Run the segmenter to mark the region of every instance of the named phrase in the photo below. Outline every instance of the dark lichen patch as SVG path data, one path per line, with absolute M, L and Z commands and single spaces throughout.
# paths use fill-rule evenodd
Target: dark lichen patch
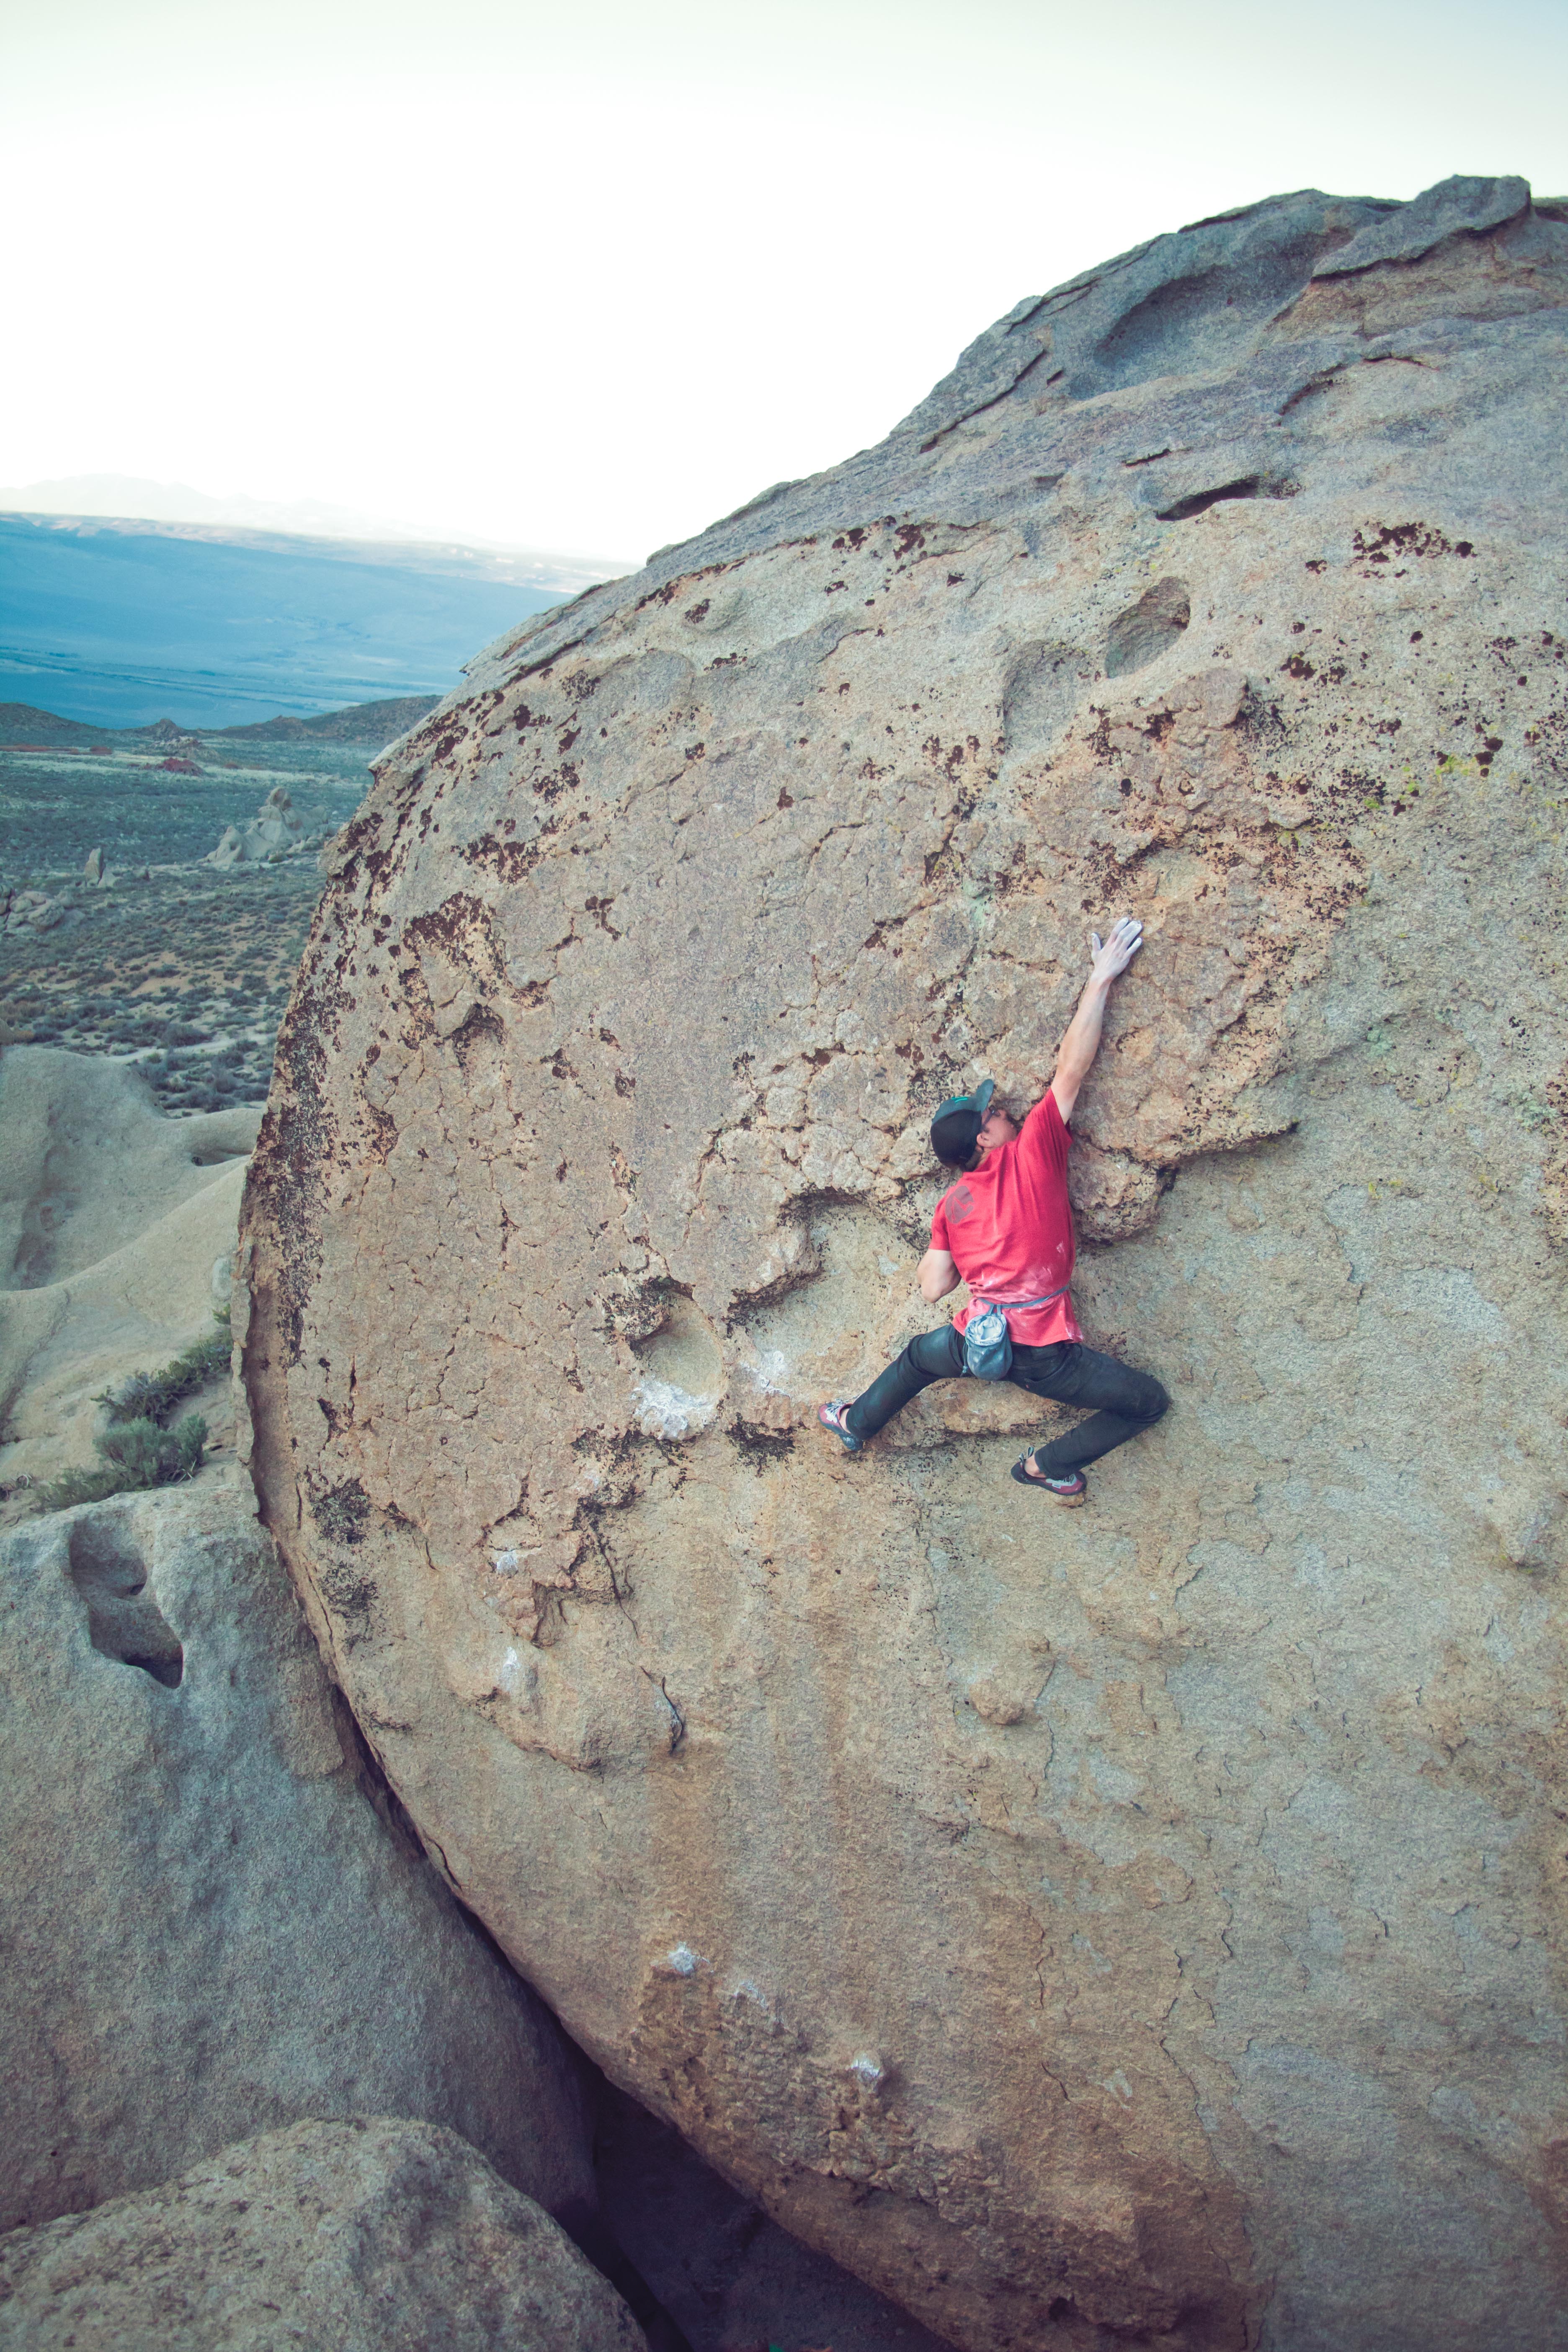
M 363 1541 L 371 1517 L 371 1504 L 359 1479 L 351 1478 L 331 1487 L 311 1494 L 310 1507 L 317 1525 L 329 1540 L 353 1548 Z
M 782 1461 L 789 1459 L 795 1452 L 795 1434 L 793 1431 L 778 1432 L 764 1429 L 740 1419 L 725 1433 L 729 1443 L 759 1476 Z

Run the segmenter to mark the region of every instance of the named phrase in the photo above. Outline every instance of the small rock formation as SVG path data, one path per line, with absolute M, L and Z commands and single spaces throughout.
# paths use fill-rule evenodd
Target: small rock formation
M 1561 941 L 1568 656 L 1560 466 L 1568 210 L 1510 179 L 1462 179 L 1406 205 L 1297 193 L 1155 239 L 1000 320 L 889 438 L 513 633 L 399 746 L 334 849 L 247 1192 L 253 1310 L 244 1349 L 261 1502 L 367 1738 L 468 1900 L 590 2052 L 771 2213 L 972 2352 L 1142 2345 L 1538 2352 L 1561 2328 L 1552 2232 L 1563 2216 L 1560 1578 L 1563 1551 L 1562 1270 L 1568 1186 Z M 1074 1126 L 1087 1335 L 1158 1371 L 1175 1400 L 1160 1430 L 1092 1472 L 1090 1509 L 1062 1516 L 1008 1481 L 1030 1401 L 941 1387 L 852 1461 L 812 1426 L 817 1399 L 853 1392 L 925 1321 L 912 1282 L 939 1182 L 924 1137 L 936 1101 L 986 1073 L 1020 1105 L 1046 1084 L 1096 925 L 1129 910 L 1147 927 Z
M 33 1522 L 0 1538 L 6 1639 L 0 1658 L 0 1806 L 7 1865 L 0 1889 L 0 1938 L 6 1953 L 6 2063 L 0 2089 L 0 2230 L 47 2220 L 155 2184 L 252 2130 L 369 2111 L 415 2117 L 458 2129 L 516 2186 L 556 2210 L 593 2210 L 595 2195 L 579 2079 L 559 2029 L 460 1912 L 375 1782 L 333 1696 L 274 1551 L 237 1491 L 205 1487 L 132 1496 Z
M 62 900 L 45 892 L 31 888 L 13 890 L 8 897 L 5 912 L 5 932 L 7 937 L 44 934 L 64 921 L 68 909 Z
M 303 845 L 303 824 L 292 807 L 291 797 L 286 786 L 277 785 L 267 794 L 255 819 L 244 827 L 226 826 L 218 845 L 205 861 L 216 867 L 228 867 L 242 864 L 273 862 Z
M 284 2344 L 348 2352 L 428 2352 L 435 2345 L 521 2352 L 645 2352 L 644 2339 L 622 2300 L 535 2202 L 505 2183 L 454 2131 L 380 2117 L 300 2124 L 226 2146 L 166 2185 L 0 2240 L 0 2329 L 7 2345 L 32 2352 L 106 2352 L 154 2345 L 164 2352 L 276 2352 Z

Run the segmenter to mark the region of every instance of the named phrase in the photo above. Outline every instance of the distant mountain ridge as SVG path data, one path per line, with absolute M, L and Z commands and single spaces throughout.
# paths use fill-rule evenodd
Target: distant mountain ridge
M 427 694 L 379 700 L 301 719 L 283 714 L 264 721 L 213 730 L 190 730 L 226 740 L 316 740 L 379 747 L 412 729 L 441 698 Z M 146 727 L 121 730 L 96 728 L 27 704 L 0 703 L 0 748 L 89 749 L 108 736 L 139 741 L 174 732 L 170 720 L 161 720 Z
M 31 745 L 67 748 L 87 746 L 100 740 L 106 731 L 26 703 L 0 702 L 0 749 Z
M 432 695 L 398 698 L 359 705 L 302 719 L 286 716 L 219 730 L 225 739 L 321 740 L 339 742 L 384 744 L 408 731 L 436 706 L 441 698 Z
M 226 543 L 273 544 L 279 537 L 292 541 L 301 537 L 372 548 L 439 551 L 531 586 L 574 591 L 637 568 L 634 560 L 533 549 L 379 518 L 323 500 L 270 501 L 240 495 L 219 499 L 182 483 L 166 484 L 114 474 L 89 474 L 0 488 L 0 513 L 24 514 L 62 524 L 93 520 L 120 528 L 158 526 L 173 534 L 204 535 Z
M 79 726 L 115 729 L 145 726 L 168 714 L 182 727 L 212 731 L 289 714 L 301 720 L 372 702 L 449 692 L 475 653 L 529 617 L 565 601 L 565 591 L 530 584 L 468 550 L 365 544 L 116 519 L 0 515 L 0 677 L 24 707 L 68 712 Z

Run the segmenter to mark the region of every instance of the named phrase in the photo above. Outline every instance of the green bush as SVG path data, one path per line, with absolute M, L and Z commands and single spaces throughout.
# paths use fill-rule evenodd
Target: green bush
M 208 1433 L 204 1418 L 186 1413 L 172 1429 L 163 1425 L 174 1407 L 226 1368 L 230 1354 L 229 1309 L 215 1309 L 215 1328 L 157 1372 L 133 1375 L 119 1391 L 98 1398 L 109 1410 L 109 1426 L 94 1442 L 103 1462 L 100 1468 L 70 1470 L 32 1491 L 32 1508 L 41 1513 L 103 1500 L 120 1492 L 143 1490 L 189 1479 L 200 1466 Z
M 144 1418 L 114 1424 L 94 1441 L 105 1463 L 101 1469 L 68 1471 L 32 1491 L 33 1510 L 49 1512 L 105 1499 L 119 1492 L 144 1490 L 188 1479 L 199 1468 L 207 1436 L 207 1424 L 198 1414 L 186 1414 L 171 1432 Z
M 133 1375 L 118 1392 L 106 1392 L 97 1400 L 109 1407 L 110 1426 L 146 1420 L 162 1423 L 174 1406 L 227 1369 L 231 1349 L 228 1309 L 215 1310 L 215 1328 L 157 1372 Z
M 101 1501 L 126 1489 L 127 1482 L 122 1469 L 107 1465 L 99 1469 L 74 1469 L 64 1472 L 56 1479 L 31 1489 L 28 1497 L 30 1508 L 39 1513 L 68 1509 L 82 1504 Z
M 208 1426 L 199 1414 L 187 1414 L 170 1431 L 145 1418 L 112 1424 L 95 1443 L 107 1461 L 122 1468 L 132 1486 L 149 1487 L 189 1477 L 200 1465 Z

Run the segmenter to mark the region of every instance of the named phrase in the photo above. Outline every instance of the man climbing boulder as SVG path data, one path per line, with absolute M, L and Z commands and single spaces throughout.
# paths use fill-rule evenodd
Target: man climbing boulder
M 934 1211 L 931 1244 L 918 1270 L 921 1295 L 931 1306 L 966 1281 L 972 1299 L 950 1322 L 917 1337 L 858 1399 L 822 1404 L 817 1417 L 851 1452 L 859 1451 L 922 1387 L 946 1378 L 1006 1379 L 1031 1393 L 1082 1409 L 1089 1417 L 1020 1458 L 1010 1475 L 1071 1508 L 1087 1500 L 1085 1466 L 1160 1419 L 1170 1401 L 1158 1381 L 1085 1345 L 1070 1303 L 1075 1241 L 1066 1181 L 1071 1112 L 1100 1045 L 1109 990 L 1142 947 L 1142 923 L 1123 917 L 1103 940 L 1091 932 L 1091 973 L 1060 1046 L 1049 1087 L 1021 1125 L 993 1101 L 993 1081 L 942 1105 L 931 1125 L 931 1146 L 939 1161 L 963 1171 Z

